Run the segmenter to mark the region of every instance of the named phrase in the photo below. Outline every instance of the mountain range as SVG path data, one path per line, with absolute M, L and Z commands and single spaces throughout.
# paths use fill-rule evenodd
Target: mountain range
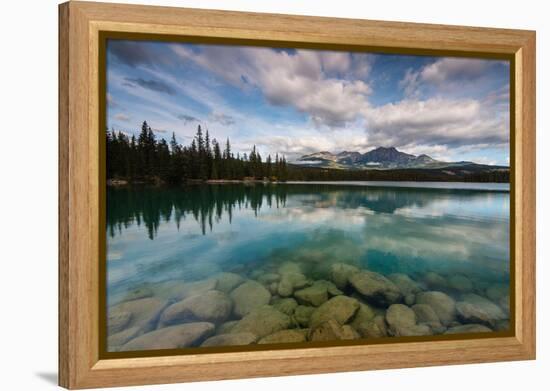
M 393 147 L 379 147 L 365 153 L 350 151 L 344 151 L 336 154 L 325 151 L 318 152 L 302 156 L 295 162 L 301 166 L 318 167 L 340 169 L 402 169 L 406 168 L 425 169 L 436 169 L 466 167 L 470 167 L 477 166 L 481 167 L 508 168 L 503 166 L 491 166 L 467 161 L 453 162 L 447 162 L 436 160 L 425 154 L 418 155 L 418 156 L 402 152 Z

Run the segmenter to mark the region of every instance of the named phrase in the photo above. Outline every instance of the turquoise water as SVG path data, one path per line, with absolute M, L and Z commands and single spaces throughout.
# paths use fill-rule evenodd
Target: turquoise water
M 239 294 L 232 292 L 248 280 L 263 286 L 249 294 L 270 292 L 266 304 L 273 310 L 283 298 L 290 307 L 297 305 L 308 307 L 304 312 L 312 312 L 340 294 L 369 309 L 370 325 L 376 324 L 381 334 L 366 332 L 367 327 L 357 327 L 359 313 L 356 309 L 347 319 L 323 326 L 331 331 L 315 329 L 306 321 L 299 323 L 291 308 L 280 326 L 273 328 L 275 336 L 266 341 L 284 342 L 303 341 L 296 332 L 303 334 L 304 340 L 337 339 L 440 334 L 448 332 L 505 330 L 508 326 L 510 197 L 507 184 L 472 184 L 356 183 L 291 183 L 287 184 L 244 184 L 198 185 L 175 188 L 109 188 L 107 194 L 107 294 L 110 335 L 108 346 L 110 350 L 144 350 L 198 346 L 212 336 L 228 334 L 229 326 L 247 315 L 239 310 Z M 365 271 L 377 273 L 404 294 L 387 302 L 374 294 L 362 292 L 359 282 L 341 282 L 335 275 L 342 264 L 351 266 L 355 275 Z M 217 317 L 201 315 L 184 303 L 179 315 L 167 323 L 163 321 L 170 306 L 214 289 L 230 308 Z M 452 300 L 451 319 L 436 327 L 424 319 L 415 304 L 430 304 L 434 309 L 438 306 L 425 297 L 420 301 L 418 293 L 440 291 Z M 186 340 L 147 345 L 149 340 L 179 339 L 170 335 L 179 325 L 200 324 L 204 327 Z M 329 289 L 318 301 L 303 297 L 298 291 L 311 287 L 319 288 L 319 281 L 337 282 L 339 293 Z M 393 308 L 403 318 L 414 308 L 416 321 L 405 328 L 395 324 L 388 314 L 391 304 L 403 305 Z M 289 295 L 279 286 L 289 270 L 301 274 L 307 281 L 292 287 Z M 228 272 L 241 279 L 232 286 L 225 286 L 217 281 Z M 396 275 L 405 275 L 416 287 L 410 292 Z M 233 338 L 212 340 L 222 345 L 244 344 Z M 243 325 L 247 332 L 266 333 Z M 283 330 L 292 330 L 293 334 L 285 337 Z M 218 309 L 213 303 L 198 304 Z M 257 334 L 256 341 L 246 343 L 263 343 Z M 473 312 L 468 304 L 477 306 Z

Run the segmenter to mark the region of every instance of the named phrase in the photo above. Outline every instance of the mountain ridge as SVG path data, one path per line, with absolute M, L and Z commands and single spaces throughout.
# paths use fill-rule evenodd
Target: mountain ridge
M 334 153 L 327 151 L 322 151 L 304 155 L 297 159 L 296 164 L 303 166 L 307 166 L 342 169 L 392 169 L 417 168 L 438 169 L 448 167 L 466 166 L 501 167 L 506 166 L 495 166 L 475 163 L 469 161 L 451 162 L 447 162 L 434 159 L 426 154 L 421 154 L 417 156 L 400 151 L 392 146 L 390 147 L 378 147 L 364 153 L 353 151 L 343 151 L 338 153 Z

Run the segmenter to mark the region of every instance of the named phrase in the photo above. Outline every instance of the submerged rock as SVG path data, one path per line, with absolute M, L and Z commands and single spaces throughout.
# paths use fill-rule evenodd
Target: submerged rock
M 216 323 L 220 323 L 226 320 L 231 313 L 233 304 L 230 298 L 224 293 L 216 290 L 212 290 L 200 295 L 192 296 L 171 305 L 165 309 L 160 318 L 159 327 L 164 327 L 170 325 L 200 320 Z
M 505 312 L 506 316 L 509 317 L 510 309 L 510 301 L 508 296 L 504 297 L 501 297 L 499 301 L 498 302 L 500 306 Z
M 386 320 L 389 326 L 389 331 L 392 336 L 423 336 L 432 334 L 432 330 L 427 324 L 416 324 L 417 320 L 415 311 L 403 304 L 393 304 L 388 309 L 386 313 Z
M 450 277 L 449 277 L 448 281 L 449 285 L 450 288 L 455 290 L 456 291 L 464 293 L 467 292 L 471 292 L 474 290 L 474 286 L 471 280 L 464 276 L 460 275 L 454 275 Z
M 352 322 L 354 329 L 364 338 L 378 338 L 387 337 L 388 335 L 387 325 L 385 319 L 385 315 L 377 315 L 369 321 L 359 324 Z
M 442 276 L 437 273 L 433 272 L 427 272 L 424 276 L 423 280 L 424 282 L 429 288 L 434 289 L 448 289 L 448 283 L 446 279 Z
M 445 327 L 441 323 L 436 313 L 430 305 L 424 304 L 416 304 L 411 307 L 415 313 L 418 324 L 424 324 L 430 327 L 435 334 L 439 334 L 445 331 Z
M 231 292 L 230 296 L 234 303 L 234 313 L 239 317 L 243 317 L 255 309 L 259 308 L 269 303 L 271 298 L 271 294 L 264 286 L 257 282 L 252 280 L 244 283 Z
M 489 286 L 488 286 L 486 290 L 486 294 L 489 299 L 495 302 L 499 302 L 502 298 L 506 298 L 506 300 L 509 296 L 509 294 L 510 288 L 508 284 L 493 284 Z
M 268 285 L 275 282 L 279 282 L 281 278 L 280 274 L 274 273 L 265 273 L 258 276 L 257 281 L 265 285 Z
M 428 292 L 421 292 L 417 294 L 416 299 L 416 304 L 426 304 L 430 306 L 434 311 L 437 315 L 441 323 L 445 326 L 450 325 L 455 319 L 456 314 L 455 301 L 445 293 L 437 291 L 430 291 Z
M 403 297 L 398 287 L 391 281 L 380 274 L 369 271 L 363 271 L 349 277 L 350 284 L 363 296 L 369 301 L 377 305 L 386 306 L 400 302 Z
M 502 308 L 505 313 L 507 317 L 509 317 L 510 309 L 510 288 L 509 284 L 494 284 L 489 286 L 488 286 L 486 290 L 486 294 L 488 298 L 496 303 Z
M 269 335 L 261 339 L 257 344 L 266 344 L 287 343 L 291 343 L 304 342 L 306 341 L 306 337 L 305 333 L 295 329 L 289 329 L 287 330 L 282 330 Z
M 420 284 L 410 278 L 407 274 L 401 273 L 394 273 L 387 276 L 387 278 L 395 284 L 404 297 L 413 296 L 417 293 L 423 290 Z
M 328 300 L 328 295 L 327 288 L 323 286 L 314 284 L 315 285 L 294 292 L 294 295 L 298 301 L 302 304 L 309 304 L 317 307 Z
M 120 351 L 145 350 L 170 349 L 197 346 L 206 338 L 211 335 L 214 331 L 215 326 L 211 323 L 205 322 L 197 322 L 167 327 L 149 332 L 133 339 L 121 347 Z
M 129 327 L 122 330 L 113 334 L 108 336 L 108 340 L 107 344 L 108 348 L 108 351 L 119 351 L 120 347 L 132 339 L 142 334 L 143 334 L 143 329 L 137 326 Z
M 343 295 L 343 293 L 333 282 L 326 280 L 315 280 L 314 285 L 322 286 L 326 287 L 328 293 L 330 297 L 341 295 Z
M 202 347 L 215 346 L 228 346 L 247 345 L 252 344 L 257 341 L 258 337 L 254 334 L 249 332 L 243 332 L 241 333 L 230 333 L 217 335 L 209 338 L 204 341 L 201 345 Z
M 278 293 L 278 286 L 279 286 L 278 282 L 273 282 L 266 286 L 269 292 L 273 295 L 277 295 Z
M 156 323 L 158 316 L 166 304 L 162 301 L 155 298 L 145 298 L 124 302 L 123 302 L 108 308 L 108 318 L 115 317 L 121 315 L 125 317 L 127 313 L 131 314 L 131 321 L 126 325 L 130 327 L 139 326 L 144 326 L 151 322 L 150 327 L 154 327 L 153 323 Z
M 415 304 L 416 299 L 416 295 L 411 293 L 403 297 L 405 298 L 403 299 L 406 305 L 411 306 Z
M 301 275 L 302 271 L 300 265 L 294 262 L 284 262 L 279 266 L 277 270 L 280 275 L 291 273 L 300 273 Z
M 347 340 L 357 339 L 361 337 L 351 326 L 347 325 L 343 326 L 333 319 L 320 323 L 309 331 L 308 339 L 312 341 L 324 341 Z
M 149 285 L 150 284 L 145 284 L 143 285 L 135 288 L 131 290 L 123 297 L 122 301 L 130 301 L 139 299 L 153 297 L 154 293 L 152 289 Z
M 109 315 L 107 320 L 108 328 L 108 334 L 111 335 L 119 332 L 125 329 L 129 324 L 132 318 L 132 313 L 125 311 L 120 311 Z
M 281 274 L 281 279 L 278 286 L 278 294 L 283 297 L 287 297 L 292 295 L 295 290 L 307 286 L 309 282 L 305 275 L 299 272 L 294 272 L 290 271 Z
M 463 296 L 463 301 L 457 303 L 456 307 L 459 319 L 465 322 L 472 323 L 479 323 L 494 327 L 497 321 L 506 319 L 507 317 L 503 310 L 494 303 L 487 299 L 475 294 L 467 294 Z
M 254 264 L 252 264 L 249 266 L 253 269 L 249 273 L 250 278 L 257 280 L 259 276 L 265 273 L 265 270 L 261 269 L 256 269 Z
M 351 340 L 360 339 L 361 337 L 359 333 L 350 325 L 344 325 L 341 327 L 340 338 L 342 340 Z
M 405 305 L 401 304 L 392 304 L 388 309 L 386 313 L 386 321 L 389 326 L 389 330 L 391 334 L 395 336 L 399 336 L 403 335 L 402 330 L 416 325 L 416 317 L 415 313 L 412 309 Z
M 422 324 L 417 324 L 410 326 L 406 326 L 399 329 L 398 333 L 399 334 L 395 336 L 424 336 L 431 335 L 433 334 L 432 330 L 428 325 Z
M 314 306 L 318 306 L 322 304 L 327 301 L 329 297 L 343 294 L 332 282 L 323 280 L 316 280 L 312 286 L 294 292 L 294 296 L 297 298 L 300 303 L 305 304 L 310 304 Z
M 366 329 L 369 329 L 371 323 L 376 315 L 372 308 L 366 304 L 360 302 L 360 306 L 358 310 L 349 324 L 363 336 L 367 333 Z
M 507 320 L 501 320 L 496 322 L 494 329 L 496 331 L 508 331 L 510 328 L 510 323 L 509 319 L 505 319 Z
M 290 316 L 293 315 L 295 310 L 298 305 L 298 304 L 295 299 L 291 298 L 280 298 L 278 299 L 273 301 L 272 304 L 273 307 L 283 313 Z
M 250 332 L 261 338 L 280 330 L 287 329 L 291 324 L 291 320 L 289 316 L 268 305 L 263 306 L 253 310 L 245 316 L 231 329 L 231 333 Z
M 230 292 L 241 284 L 245 282 L 245 278 L 239 275 L 234 273 L 224 272 L 216 276 L 217 283 L 216 288 L 219 291 L 226 293 Z
M 238 320 L 231 320 L 233 321 L 228 321 L 223 323 L 217 327 L 216 332 L 217 335 L 225 334 L 230 332 L 234 326 L 238 323 Z
M 216 289 L 217 283 L 217 279 L 207 279 L 203 280 L 187 282 L 182 280 L 174 280 L 166 281 L 153 285 L 154 296 L 166 300 L 172 300 L 179 301 L 190 296 L 200 295 L 208 291 Z
M 349 277 L 355 274 L 359 273 L 360 270 L 355 266 L 344 263 L 336 263 L 331 265 L 329 273 L 331 279 L 338 288 L 342 289 L 347 286 L 349 281 Z
M 107 312 L 108 332 L 110 332 L 108 338 L 108 345 L 109 349 L 122 345 L 134 337 L 152 330 L 156 327 L 159 316 L 166 304 L 162 301 L 155 298 L 145 298 L 125 302 L 109 307 Z
M 302 327 L 306 327 L 309 325 L 311 316 L 315 310 L 315 307 L 300 305 L 298 305 L 294 311 L 294 318 L 297 323 Z
M 355 315 L 360 306 L 358 300 L 345 296 L 337 296 L 324 303 L 313 312 L 310 319 L 310 327 L 315 327 L 318 325 L 331 319 L 336 320 L 339 324 L 343 325 Z
M 490 332 L 494 331 L 484 325 L 478 324 L 467 324 L 465 325 L 461 325 L 452 327 L 448 329 L 445 333 L 446 334 L 453 334 L 470 333 L 475 333 Z

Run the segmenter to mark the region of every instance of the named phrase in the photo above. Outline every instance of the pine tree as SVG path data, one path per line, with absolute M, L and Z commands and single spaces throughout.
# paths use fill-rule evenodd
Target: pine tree
M 272 163 L 271 156 L 269 153 L 268 156 L 266 160 L 266 176 L 269 178 L 273 177 L 272 176 Z

